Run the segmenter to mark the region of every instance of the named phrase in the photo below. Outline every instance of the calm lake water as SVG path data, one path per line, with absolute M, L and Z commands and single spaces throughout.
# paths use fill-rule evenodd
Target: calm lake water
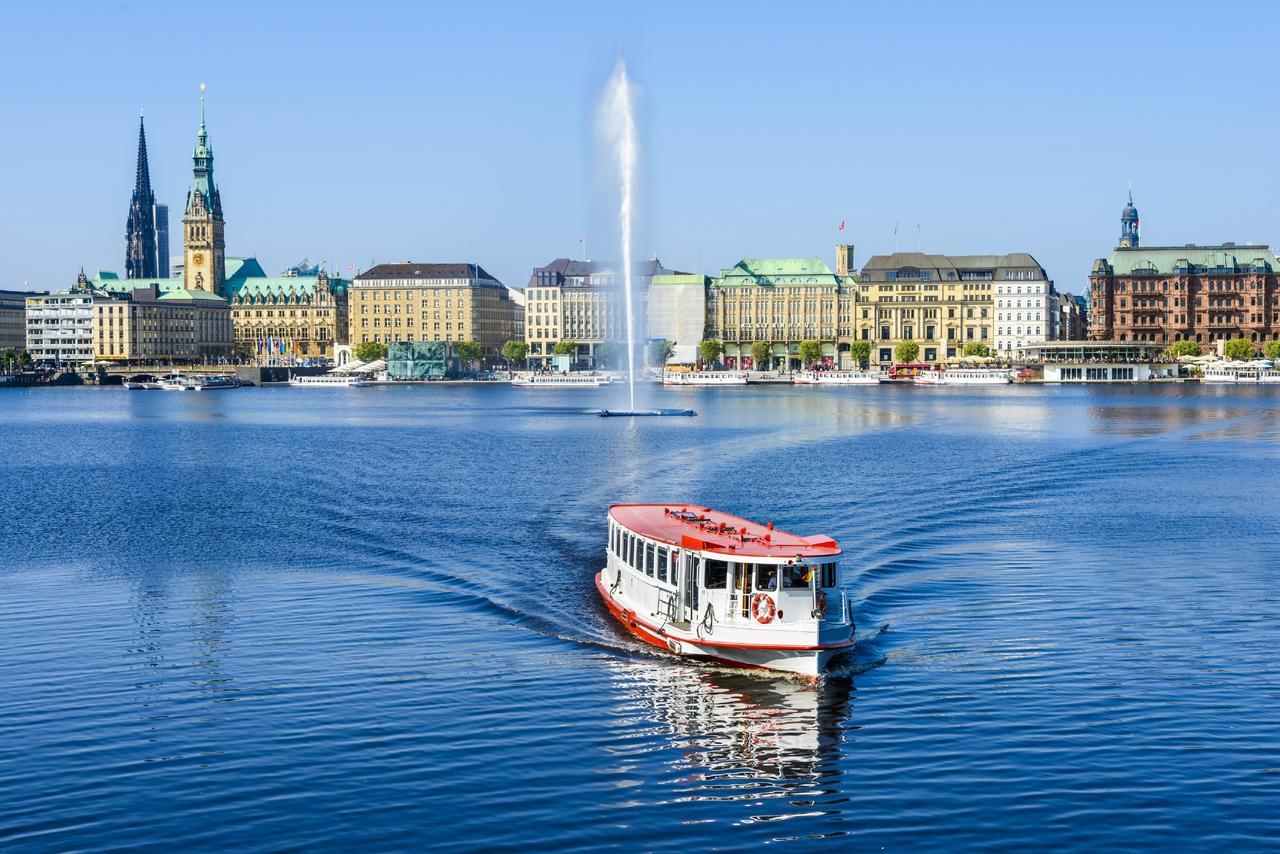
M 785 849 L 1272 849 L 1280 839 L 1280 389 L 1187 386 L 961 389 L 756 387 L 648 392 L 650 404 L 696 407 L 697 419 L 597 419 L 583 408 L 619 402 L 609 391 L 452 387 L 257 389 L 184 395 L 90 388 L 0 391 L 0 490 L 7 502 L 0 520 L 0 849 L 412 847 L 659 850 L 782 843 Z M 700 502 L 797 532 L 838 538 L 861 637 L 851 666 L 821 685 L 684 663 L 631 642 L 600 607 L 591 579 L 602 562 L 607 504 L 633 500 Z

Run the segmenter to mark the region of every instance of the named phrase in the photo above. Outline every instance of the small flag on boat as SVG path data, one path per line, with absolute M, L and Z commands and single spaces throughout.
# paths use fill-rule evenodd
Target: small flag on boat
M 839 224 L 838 230 L 841 231 L 845 230 L 846 222 L 842 219 Z

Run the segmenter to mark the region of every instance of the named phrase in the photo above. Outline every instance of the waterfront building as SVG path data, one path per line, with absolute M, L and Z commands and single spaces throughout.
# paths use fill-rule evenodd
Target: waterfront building
M 799 344 L 807 339 L 821 342 L 824 362 L 848 368 L 848 344 L 852 331 L 852 307 L 858 300 L 855 277 L 837 275 L 819 258 L 745 258 L 710 280 L 706 292 L 706 335 L 723 343 L 723 361 L 727 367 L 763 370 L 779 367 L 800 367 Z M 751 350 L 756 341 L 769 345 L 771 365 L 755 365 Z
M 347 343 L 349 280 L 330 276 L 320 268 L 314 275 L 268 276 L 256 258 L 233 258 L 224 258 L 225 277 L 222 297 L 229 309 L 234 335 L 234 356 L 242 360 L 336 358 L 336 348 Z M 128 289 L 115 272 L 101 271 L 88 284 L 95 292 L 122 293 Z M 152 281 L 162 296 L 174 292 L 208 294 L 206 290 L 185 288 L 183 275 Z
M 1167 344 L 1186 339 L 1211 347 L 1217 342 L 1239 337 L 1257 343 L 1276 339 L 1280 328 L 1280 262 L 1266 245 L 1223 244 L 1207 246 L 1187 245 L 1180 247 L 1117 247 L 1108 259 L 1095 260 L 1090 277 L 1089 337 L 1098 340 L 1139 341 Z
M 435 341 L 454 342 L 474 340 L 484 348 L 486 362 L 500 359 L 501 345 L 517 336 L 519 312 L 506 286 L 475 263 L 429 263 L 403 262 L 380 264 L 356 276 L 350 290 L 349 321 L 349 341 L 354 344 L 370 341 L 381 343 Z
M 229 301 L 238 357 L 258 360 L 282 357 L 300 359 L 324 358 L 336 361 L 336 347 L 348 343 L 350 281 L 314 267 L 302 271 L 295 268 L 278 277 L 269 277 L 255 258 L 227 258 L 223 292 Z
M 0 351 L 12 349 L 21 350 L 27 346 L 27 304 L 29 299 L 48 296 L 46 292 L 24 291 L 0 291 Z
M 26 313 L 26 348 L 36 363 L 63 364 L 76 364 L 93 361 L 93 292 L 88 279 L 82 270 L 73 288 L 55 293 L 27 298 Z
M 894 362 L 894 347 L 907 339 L 919 344 L 921 361 L 932 362 L 960 357 L 969 342 L 995 346 L 995 284 L 1014 284 L 1013 300 L 1017 300 L 1016 284 L 1021 281 L 1024 288 L 1033 283 L 1047 283 L 1042 268 L 1030 254 L 1018 253 L 996 256 L 949 256 L 907 252 L 872 257 L 862 269 L 855 312 L 857 338 L 872 343 L 872 363 L 887 367 Z M 1046 319 L 1040 319 L 1037 335 L 1043 338 Z
M 147 286 L 123 292 L 98 292 L 93 294 L 93 354 L 95 359 L 120 362 L 207 363 L 228 359 L 232 356 L 233 327 L 227 299 L 205 291 L 174 288 L 163 292 L 158 282 Z
M 206 128 L 204 100 L 202 96 L 201 101 L 201 117 L 196 146 L 193 153 L 193 178 L 189 188 L 183 222 L 184 261 L 183 266 L 183 288 L 187 290 L 202 290 L 217 294 L 225 294 L 223 287 L 226 277 L 226 264 L 223 214 L 219 192 L 213 176 L 214 159 Z
M 593 261 L 559 258 L 533 270 L 525 290 L 526 301 L 524 331 L 529 348 L 528 358 L 531 364 L 545 366 L 551 363 L 552 349 L 563 340 L 577 343 L 577 352 L 571 356 L 573 362 L 584 367 L 599 367 L 606 345 L 612 345 L 616 351 L 615 361 L 625 358 L 626 321 L 622 278 L 614 265 Z M 637 340 L 644 337 L 640 326 L 644 297 L 654 276 L 675 273 L 655 259 L 635 264 L 633 285 L 637 298 L 635 321 Z
M 162 274 L 157 268 L 157 244 L 155 224 L 155 200 L 150 183 L 144 121 L 140 115 L 136 163 L 135 186 L 131 199 L 126 229 L 126 277 L 132 279 L 154 279 Z
M 458 375 L 459 361 L 454 352 L 454 344 L 442 341 L 393 341 L 387 344 L 386 368 L 389 378 L 400 380 L 434 380 L 450 378 Z
M 695 364 L 699 358 L 699 343 L 706 338 L 707 310 L 707 294 L 711 278 L 702 274 L 678 273 L 664 273 L 653 276 L 649 284 L 646 317 L 647 338 L 651 341 L 669 341 L 673 346 L 673 353 L 668 362 L 674 364 Z
M 1177 378 L 1178 364 L 1164 356 L 1164 345 L 1145 342 L 1087 341 L 1055 341 L 1041 343 L 1030 346 L 1027 354 L 1032 361 L 1042 363 L 1045 382 L 1082 383 L 1115 382 L 1143 382 L 1153 379 Z
M 994 287 L 995 332 L 994 347 L 997 355 L 1007 359 L 1024 358 L 1029 347 L 1057 337 L 1056 328 L 1060 303 L 1052 281 L 1031 255 L 1020 253 L 1015 256 L 1001 256 L 1004 262 L 997 266 Z

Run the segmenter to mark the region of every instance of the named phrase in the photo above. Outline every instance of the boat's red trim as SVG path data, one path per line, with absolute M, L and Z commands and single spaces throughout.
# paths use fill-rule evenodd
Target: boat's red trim
M 854 644 L 854 637 L 833 644 L 817 645 L 773 645 L 734 643 L 701 639 L 693 640 L 664 633 L 661 628 L 640 618 L 635 611 L 627 609 L 615 600 L 604 585 L 601 571 L 595 575 L 596 586 L 610 611 L 630 630 L 644 641 L 668 650 L 667 643 L 656 638 L 669 639 L 681 643 L 689 643 L 717 648 L 771 651 L 820 651 L 846 648 Z
M 702 506 L 682 504 L 613 504 L 608 514 L 623 528 L 640 536 L 671 545 L 735 557 L 814 558 L 836 558 L 841 552 L 836 542 L 825 535 L 801 536 L 774 529 L 771 523 L 766 526 Z

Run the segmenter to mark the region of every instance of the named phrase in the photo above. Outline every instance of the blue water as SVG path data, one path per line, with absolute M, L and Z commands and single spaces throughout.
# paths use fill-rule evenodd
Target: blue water
M 1265 849 L 1280 842 L 1280 390 L 1182 387 L 749 388 L 655 391 L 647 404 L 697 408 L 697 419 L 602 419 L 581 413 L 609 392 L 441 386 L 352 390 L 256 389 L 183 395 L 89 388 L 1 390 L 0 521 L 0 848 L 7 850 L 408 847 L 657 850 L 765 845 L 802 849 Z M 598 605 L 591 577 L 601 564 L 606 504 L 626 500 L 686 500 L 840 540 L 861 638 L 851 664 L 822 685 L 683 663 L 630 641 Z

